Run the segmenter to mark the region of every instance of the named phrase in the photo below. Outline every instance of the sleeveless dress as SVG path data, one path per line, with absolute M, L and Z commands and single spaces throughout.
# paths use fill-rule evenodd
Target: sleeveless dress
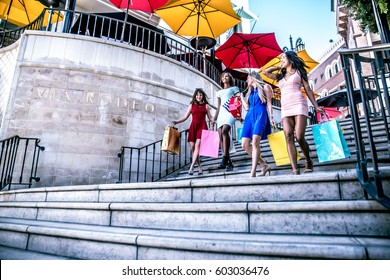
M 306 99 L 301 91 L 301 77 L 298 70 L 287 79 L 283 78 L 279 80 L 278 85 L 281 91 L 281 118 L 292 116 L 303 115 L 308 116 L 308 103 Z
M 238 91 L 239 93 L 239 88 L 236 86 L 234 86 L 229 88 L 220 90 L 217 93 L 217 98 L 221 98 L 221 107 L 218 115 L 217 122 L 217 128 L 221 127 L 223 125 L 227 124 L 232 127 L 236 120 L 232 115 L 230 112 L 229 107 L 231 97 L 233 97 Z
M 258 88 L 252 90 L 248 98 L 249 108 L 245 118 L 244 123 L 242 130 L 242 137 L 252 139 L 254 135 L 260 135 L 262 140 L 267 139 L 267 135 L 271 133 L 271 127 L 269 117 L 267 111 L 267 102 L 263 103 L 262 102 L 258 94 Z M 260 89 L 265 96 L 264 90 L 264 86 Z
M 208 130 L 206 119 L 207 112 L 206 108 L 206 104 L 202 104 L 200 105 L 196 104 L 192 104 L 191 114 L 192 116 L 192 120 L 189 128 L 188 141 L 189 142 L 196 142 L 197 139 L 201 139 L 202 129 Z

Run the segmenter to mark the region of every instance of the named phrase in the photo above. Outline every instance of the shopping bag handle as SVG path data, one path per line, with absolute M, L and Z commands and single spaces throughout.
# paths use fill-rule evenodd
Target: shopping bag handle
M 326 112 L 321 114 L 320 115 L 320 123 L 322 123 L 330 121 L 330 117 Z
M 178 130 L 177 126 L 176 128 L 172 123 L 169 125 L 167 125 L 167 126 L 172 128 L 176 130 Z

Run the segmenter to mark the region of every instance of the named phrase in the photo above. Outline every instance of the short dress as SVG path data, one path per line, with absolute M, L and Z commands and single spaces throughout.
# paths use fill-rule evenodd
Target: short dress
M 195 103 L 196 104 L 192 104 L 191 114 L 192 116 L 192 120 L 189 128 L 188 137 L 188 142 L 196 142 L 197 139 L 201 139 L 202 130 L 208 130 L 208 127 L 206 121 L 206 117 L 207 113 L 206 104 L 203 104 L 199 105 Z
M 221 107 L 218 115 L 217 122 L 217 128 L 219 128 L 224 125 L 226 124 L 232 127 L 236 120 L 230 112 L 229 108 L 230 100 L 235 94 L 239 92 L 239 89 L 236 85 L 232 87 L 220 90 L 217 93 L 217 98 L 220 98 L 221 102 Z
M 263 103 L 260 98 L 258 92 L 258 88 L 252 90 L 248 98 L 249 108 L 245 118 L 244 123 L 242 130 L 242 138 L 248 138 L 252 139 L 254 135 L 260 135 L 262 139 L 267 139 L 267 135 L 271 133 L 271 127 L 269 117 L 267 111 L 267 102 Z M 263 94 L 265 95 L 264 86 L 263 85 L 261 89 Z
M 278 85 L 281 91 L 281 118 L 292 116 L 303 115 L 308 116 L 308 103 L 306 99 L 301 91 L 301 83 L 302 85 L 301 77 L 298 70 L 287 79 L 283 78 L 279 80 Z

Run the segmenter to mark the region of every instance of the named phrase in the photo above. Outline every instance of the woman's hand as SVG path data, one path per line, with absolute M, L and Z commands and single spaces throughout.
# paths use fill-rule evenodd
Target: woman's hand
M 276 126 L 276 123 L 273 118 L 273 115 L 270 115 L 269 117 L 271 126 Z
M 176 121 L 172 121 L 172 126 L 174 126 L 179 122 Z
M 316 107 L 315 110 L 317 113 L 323 114 L 327 113 L 320 107 Z

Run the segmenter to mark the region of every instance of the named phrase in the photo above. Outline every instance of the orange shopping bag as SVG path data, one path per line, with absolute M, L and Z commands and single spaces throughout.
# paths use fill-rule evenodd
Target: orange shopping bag
M 180 148 L 180 141 L 179 143 L 180 137 L 180 133 L 177 128 L 170 126 L 166 126 L 165 129 L 162 143 L 161 148 L 161 150 L 170 154 L 177 155 L 179 154 Z

